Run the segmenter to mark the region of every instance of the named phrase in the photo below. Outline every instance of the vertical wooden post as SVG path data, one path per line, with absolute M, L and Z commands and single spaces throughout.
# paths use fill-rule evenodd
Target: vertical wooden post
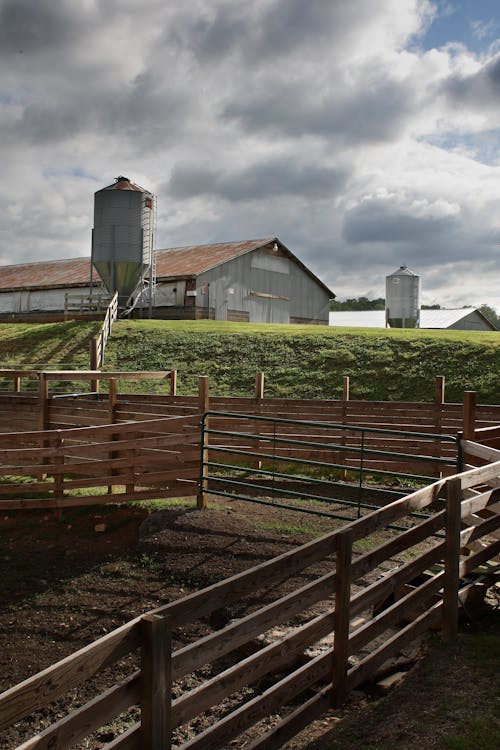
M 205 492 L 207 486 L 208 474 L 208 467 L 204 465 L 209 459 L 209 435 L 205 434 L 200 436 L 203 443 L 201 447 L 201 459 L 202 465 L 200 475 L 200 485 L 199 492 L 197 496 L 197 508 L 202 509 L 207 508 L 207 498 Z M 206 376 L 200 376 L 198 379 L 199 409 L 201 415 L 205 414 L 209 409 L 209 378 Z M 207 430 L 209 426 L 209 417 L 205 417 L 204 423 Z
M 350 377 L 348 376 L 343 376 L 343 393 L 342 398 L 343 402 L 345 402 L 349 401 L 350 395 Z
M 436 376 L 435 381 L 435 404 L 445 404 L 445 376 Z
M 55 470 L 53 473 L 53 479 L 54 483 L 53 488 L 53 495 L 56 502 L 63 499 L 64 493 L 64 464 L 63 441 L 60 430 L 58 430 L 55 445 L 56 452 L 52 463 L 54 464 Z M 56 519 L 60 521 L 62 518 L 62 508 L 57 506 L 54 510 Z
M 90 339 L 90 371 L 96 371 L 99 369 L 98 344 L 98 337 L 94 337 Z M 95 379 L 90 382 L 90 388 L 92 392 L 99 393 L 99 380 Z
M 443 411 L 442 407 L 445 402 L 445 376 L 436 376 L 435 381 L 435 402 L 436 406 L 435 421 L 436 434 L 442 434 L 442 423 Z M 436 477 L 441 478 L 442 476 L 442 468 L 441 464 L 437 463 L 435 469 Z M 437 456 L 441 458 L 441 440 L 436 440 L 436 448 Z
M 14 388 L 14 392 L 19 393 L 21 389 L 21 379 L 19 375 L 15 375 L 13 380 Z
M 170 395 L 175 397 L 177 392 L 177 370 L 174 370 L 170 371 Z
M 48 380 L 45 372 L 38 372 L 39 381 L 38 398 L 39 404 L 38 427 L 40 431 L 48 430 Z
M 199 376 L 198 381 L 198 398 L 199 410 L 202 415 L 209 410 L 209 380 L 208 376 Z
M 108 406 L 108 424 L 114 424 L 116 420 L 117 390 L 117 382 L 116 378 L 111 378 L 109 381 Z M 112 460 L 118 457 L 117 452 L 111 451 L 108 458 Z M 108 494 L 113 494 L 113 485 L 110 484 L 107 489 Z M 112 434 L 110 438 L 111 442 L 116 439 L 116 435 Z M 112 475 L 116 473 L 116 469 L 111 469 L 111 473 Z
M 129 462 L 129 466 L 123 471 L 126 473 L 131 472 L 133 476 L 136 460 L 136 448 L 132 447 L 125 452 L 128 454 Z M 125 490 L 127 494 L 133 494 L 135 491 L 135 485 L 134 481 L 125 484 Z M 135 440 L 139 437 L 138 434 L 130 433 L 128 437 L 129 440 Z M 119 453 L 115 453 L 116 457 L 121 455 Z M 118 469 L 118 474 L 120 471 Z
M 109 383 L 108 406 L 108 416 L 109 424 L 114 424 L 116 420 L 117 393 L 117 378 L 110 378 Z
M 259 414 L 261 410 L 262 402 L 264 398 L 265 373 L 261 371 L 256 373 L 254 396 L 256 403 L 256 412 Z M 262 469 L 262 460 L 256 457 L 252 462 L 253 469 Z M 256 437 L 255 441 L 252 441 L 252 448 L 255 452 L 259 452 L 260 444 L 259 437 Z M 258 420 L 256 420 L 254 430 L 251 432 L 255 432 L 257 436 L 260 436 L 260 424 Z
M 442 632 L 444 640 L 451 641 L 456 638 L 458 630 L 458 603 L 460 552 L 461 506 L 461 478 L 455 477 L 447 481 L 446 537 L 445 542 L 445 573 L 443 603 L 443 613 Z
M 347 528 L 340 531 L 336 538 L 337 542 L 336 559 L 334 634 L 333 671 L 333 706 L 340 707 L 346 698 L 346 682 L 348 663 L 349 645 L 350 606 L 352 550 L 352 531 Z
M 345 426 L 347 422 L 347 406 L 350 396 L 350 376 L 343 376 L 342 393 L 342 424 Z M 345 468 L 340 471 L 340 477 L 344 482 L 347 478 L 347 469 Z M 346 445 L 346 436 L 344 431 L 341 438 L 341 445 Z M 346 459 L 346 453 L 341 453 L 339 459 L 344 463 Z
M 255 389 L 254 396 L 256 400 L 262 400 L 264 397 L 264 388 L 265 376 L 264 372 L 257 372 L 255 382 Z
M 476 391 L 464 391 L 463 414 L 463 436 L 464 440 L 474 440 L 475 434 L 476 410 Z
M 141 617 L 141 728 L 142 738 L 141 747 L 145 750 L 167 750 L 171 748 L 171 690 L 172 680 L 171 657 L 171 641 L 170 618 L 154 614 L 148 614 Z

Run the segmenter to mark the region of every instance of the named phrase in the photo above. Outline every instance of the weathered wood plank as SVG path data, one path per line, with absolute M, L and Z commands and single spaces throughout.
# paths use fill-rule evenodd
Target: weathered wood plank
M 106 691 L 69 714 L 17 747 L 16 750 L 63 750 L 72 746 L 109 721 L 139 701 L 140 695 L 140 674 L 137 670 L 132 676 L 114 685 Z
M 43 707 L 92 676 L 139 646 L 140 638 L 137 618 L 110 633 L 15 686 L 0 695 L 0 731 L 32 712 Z
M 308 647 L 332 631 L 334 620 L 333 612 L 328 612 L 315 618 L 306 624 L 295 629 L 283 637 L 206 681 L 200 686 L 190 691 L 174 701 L 172 707 L 175 727 L 180 726 L 246 685 L 251 685 L 264 675 L 274 672 L 295 659 Z
M 190 740 L 180 746 L 179 750 L 219 750 L 222 745 L 234 738 L 265 716 L 279 709 L 294 697 L 313 685 L 325 679 L 331 671 L 332 665 L 332 655 L 331 651 L 311 660 L 305 665 L 292 673 L 255 698 L 251 700 Z
M 359 664 L 349 670 L 347 682 L 349 692 L 367 680 L 389 659 L 415 638 L 441 619 L 442 602 L 438 602 L 412 622 L 386 641 L 378 648 L 359 662 Z

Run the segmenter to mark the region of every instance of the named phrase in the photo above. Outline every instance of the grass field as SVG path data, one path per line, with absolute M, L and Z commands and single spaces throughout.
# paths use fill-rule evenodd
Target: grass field
M 178 369 L 178 392 L 182 394 L 196 393 L 198 375 L 208 375 L 211 380 L 211 392 L 217 395 L 252 396 L 256 371 L 264 371 L 266 375 L 265 395 L 270 397 L 340 398 L 343 374 L 351 377 L 351 399 L 433 401 L 436 375 L 444 375 L 446 379 L 446 401 L 461 402 L 464 390 L 476 390 L 479 403 L 498 403 L 500 399 L 500 332 L 478 332 L 343 328 L 229 323 L 224 321 L 178 321 L 139 320 L 116 322 L 106 353 L 105 369 L 130 370 Z M 98 331 L 98 323 L 69 322 L 60 324 L 0 325 L 0 362 L 9 366 L 21 363 L 88 366 L 88 341 Z M 155 383 L 141 383 L 140 390 L 159 388 Z M 122 382 L 119 389 L 136 387 Z
M 500 333 L 474 332 L 331 328 L 325 327 L 253 325 L 211 321 L 174 322 L 160 321 L 126 321 L 116 324 L 106 355 L 106 369 L 177 369 L 179 373 L 179 393 L 195 393 L 197 375 L 209 375 L 213 394 L 251 396 L 256 372 L 262 370 L 266 375 L 266 395 L 278 397 L 337 398 L 341 395 L 342 375 L 351 377 L 351 398 L 379 400 L 430 400 L 434 399 L 435 375 L 445 375 L 447 401 L 461 401 L 465 390 L 476 390 L 480 403 L 498 403 L 500 395 Z

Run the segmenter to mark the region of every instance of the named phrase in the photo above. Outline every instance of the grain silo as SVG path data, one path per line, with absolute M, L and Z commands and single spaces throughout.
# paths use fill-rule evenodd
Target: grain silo
M 398 328 L 418 328 L 420 316 L 420 277 L 403 265 L 396 271 L 386 277 L 386 326 Z
M 154 253 L 153 240 L 154 218 L 154 197 L 152 193 L 136 185 L 124 176 L 118 176 L 115 183 L 96 192 L 94 199 L 94 226 L 92 238 L 92 265 L 98 272 L 105 286 L 110 293 L 118 292 L 119 305 L 122 309 L 133 305 L 140 299 L 142 304 L 147 296 L 151 308 L 154 285 Z

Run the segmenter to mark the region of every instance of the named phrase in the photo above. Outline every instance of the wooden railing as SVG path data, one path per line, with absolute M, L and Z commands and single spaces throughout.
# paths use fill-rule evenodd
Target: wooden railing
M 350 398 L 347 376 L 343 378 L 343 397 L 339 399 L 281 399 L 264 397 L 263 373 L 257 373 L 254 395 L 249 397 L 223 397 L 209 395 L 208 378 L 200 378 L 206 393 L 206 409 L 301 420 L 321 421 L 365 427 L 373 427 L 422 432 L 434 432 L 454 435 L 461 430 L 468 439 L 478 429 L 500 424 L 500 405 L 476 405 L 475 393 L 465 392 L 463 403 L 445 403 L 444 398 L 443 377 L 436 377 L 436 399 L 432 402 L 381 402 L 354 400 Z M 12 390 L 0 393 L 0 431 L 5 431 L 22 418 L 22 424 L 16 429 L 36 429 L 39 425 L 37 409 L 42 407 L 33 391 L 36 381 L 51 376 L 58 371 L 3 369 L 0 373 L 0 381 L 12 385 Z M 200 389 L 197 395 L 177 395 L 177 372 L 173 370 L 167 373 L 171 380 L 169 394 L 116 393 L 116 419 L 138 419 L 175 415 L 187 415 L 199 412 Z M 106 394 L 92 395 L 78 394 L 78 398 L 52 399 L 49 393 L 45 429 L 104 424 L 107 418 L 108 407 Z M 141 372 L 129 372 L 121 374 L 97 371 L 82 374 L 91 381 L 92 392 L 98 391 L 100 380 L 124 377 L 141 381 Z M 61 377 L 78 382 L 78 371 L 68 371 Z M 26 389 L 31 383 L 31 393 Z
M 104 355 L 107 342 L 112 330 L 112 326 L 118 315 L 118 292 L 115 292 L 107 308 L 105 316 L 101 330 L 97 337 L 90 340 L 90 370 L 97 370 L 101 368 L 104 362 Z M 93 390 L 97 390 L 96 386 Z
M 110 303 L 113 299 L 108 292 L 103 291 L 92 294 L 73 294 L 65 293 L 64 316 L 65 321 L 70 317 L 71 313 L 77 313 L 79 316 L 100 314 L 109 307 Z
M 0 434 L 0 508 L 5 509 L 34 508 L 56 508 L 196 494 L 199 462 L 199 416 L 173 417 L 84 428 Z
M 128 676 L 45 728 L 36 730 L 17 750 L 67 749 L 133 706 L 139 707 L 139 721 L 104 746 L 104 750 L 139 750 L 171 747 L 174 738 L 179 750 L 215 750 L 236 739 L 271 714 L 282 713 L 272 728 L 245 742 L 246 750 L 278 748 L 332 705 L 340 705 L 348 693 L 375 675 L 382 665 L 432 626 L 440 626 L 445 639 L 452 639 L 457 631 L 459 605 L 474 584 L 473 574 L 500 553 L 499 510 L 500 459 L 496 462 L 438 481 L 340 529 L 239 574 L 155 610 L 132 621 L 0 695 L 0 731 L 67 694 L 105 668 L 140 649 L 140 655 Z M 222 607 L 241 609 L 242 600 L 251 593 L 261 606 L 242 611 L 222 629 L 212 630 L 205 618 Z M 196 632 L 205 627 L 205 635 L 171 648 L 178 628 L 186 629 L 199 621 Z M 433 513 L 424 520 L 410 519 L 411 512 L 426 508 Z M 389 534 L 388 527 L 396 522 L 406 530 Z M 280 635 L 269 636 L 270 628 L 280 626 Z M 477 552 L 473 546 L 480 539 L 483 544 Z M 235 700 L 232 710 L 227 709 L 229 699 Z M 247 643 L 244 657 L 238 650 Z M 187 688 L 182 678 L 191 675 Z M 383 565 L 390 559 L 390 571 Z

